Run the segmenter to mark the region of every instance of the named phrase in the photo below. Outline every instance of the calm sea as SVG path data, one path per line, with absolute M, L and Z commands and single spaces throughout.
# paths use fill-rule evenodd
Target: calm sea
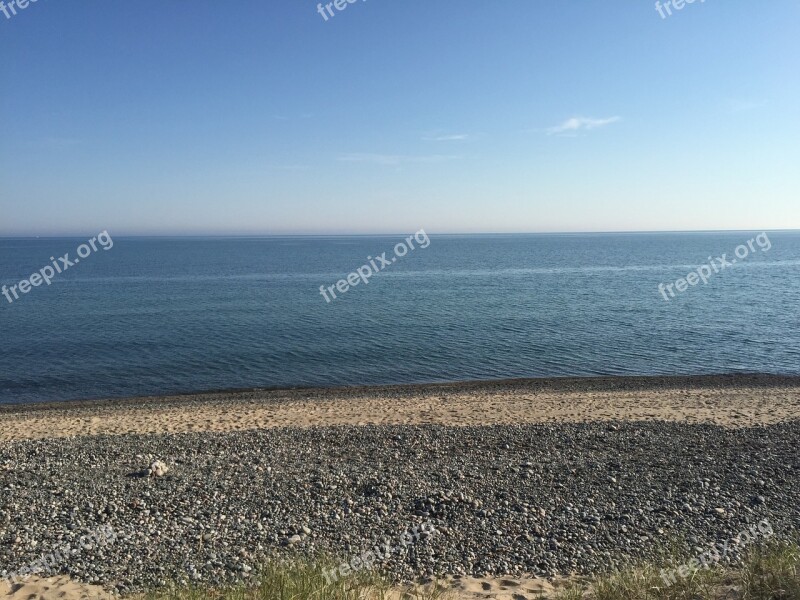
M 328 304 L 318 292 L 385 251 L 391 258 L 395 244 L 405 236 L 237 238 L 113 238 L 113 248 L 94 252 L 46 286 L 40 285 L 10 304 L 0 295 L 0 403 L 130 396 L 227 388 L 424 382 L 515 377 L 754 372 L 800 374 L 800 232 L 769 232 L 770 249 L 755 248 L 748 256 L 667 302 L 658 290 L 659 283 L 673 283 L 713 257 L 734 258 L 735 249 L 760 232 L 739 233 L 431 236 L 429 247 L 415 249 L 377 275 Z M 50 263 L 50 257 L 74 252 L 85 239 L 0 239 L 0 283 L 10 286 Z

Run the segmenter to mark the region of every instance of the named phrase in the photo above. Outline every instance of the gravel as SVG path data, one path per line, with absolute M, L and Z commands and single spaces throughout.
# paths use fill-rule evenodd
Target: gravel
M 438 575 L 554 575 L 591 572 L 618 567 L 637 559 L 659 560 L 660 551 L 677 542 L 692 555 L 767 518 L 778 538 L 794 537 L 800 529 L 800 459 L 797 454 L 800 422 L 745 429 L 728 429 L 707 425 L 609 423 L 470 427 L 418 426 L 375 426 L 266 430 L 249 432 L 104 436 L 0 444 L 0 577 L 69 545 L 55 569 L 77 579 L 129 593 L 174 582 L 226 583 L 253 577 L 266 559 L 325 552 L 347 560 L 388 542 L 396 547 L 378 566 L 398 581 Z M 436 529 L 403 546 L 403 534 L 430 522 Z M 91 534 L 108 526 L 116 539 L 98 544 Z M 729 557 L 735 558 L 740 548 L 732 547 Z

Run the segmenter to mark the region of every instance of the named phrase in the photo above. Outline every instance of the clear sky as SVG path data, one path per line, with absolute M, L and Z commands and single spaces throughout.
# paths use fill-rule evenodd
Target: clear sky
M 618 2 L 551 0 L 358 0 L 325 21 L 312 0 L 136 0 L 39 0 L 7 18 L 0 15 L 0 235 L 166 234 L 401 233 L 425 228 L 429 232 L 507 232 L 744 229 L 800 228 L 800 4 L 795 0 L 699 0 L 663 19 L 650 0 Z

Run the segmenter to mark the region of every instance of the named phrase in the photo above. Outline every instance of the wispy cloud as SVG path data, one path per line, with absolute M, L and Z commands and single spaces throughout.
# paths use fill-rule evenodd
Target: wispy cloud
M 619 116 L 603 118 L 571 117 L 559 125 L 546 129 L 547 135 L 571 134 L 575 134 L 582 131 L 592 130 L 612 124 L 621 120 Z
M 301 113 L 303 114 L 289 116 L 284 114 L 276 114 L 272 116 L 273 119 L 279 121 L 286 121 L 298 119 L 309 119 L 314 117 L 314 113 Z
M 63 137 L 54 137 L 52 136 L 30 142 L 29 146 L 40 149 L 47 150 L 59 150 L 70 149 L 85 143 L 83 139 Z
M 290 165 L 270 165 L 269 168 L 274 170 L 287 171 L 301 171 L 310 169 L 310 166 L 306 165 L 298 164 L 294 165 L 288 164 Z
M 400 166 L 404 164 L 415 163 L 433 163 L 459 159 L 462 157 L 451 155 L 423 155 L 419 156 L 403 155 L 394 155 L 370 153 L 352 153 L 342 155 L 338 157 L 338 161 L 349 162 L 363 162 L 383 165 L 388 166 Z
M 471 137 L 467 134 L 451 134 L 449 135 L 444 135 L 426 136 L 421 139 L 424 141 L 442 142 L 455 141 L 464 141 L 469 139 Z
M 727 112 L 730 114 L 735 114 L 752 110 L 762 107 L 766 105 L 766 101 L 756 101 L 745 99 L 727 99 Z

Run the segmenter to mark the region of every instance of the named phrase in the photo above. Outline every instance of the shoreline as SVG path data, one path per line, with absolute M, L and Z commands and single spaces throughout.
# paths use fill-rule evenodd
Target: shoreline
M 0 433 L 0 443 L 15 440 L 81 436 L 163 433 L 224 432 L 295 427 L 386 425 L 429 425 L 464 426 L 513 425 L 544 423 L 581 423 L 603 421 L 656 421 L 718 425 L 734 428 L 773 424 L 800 419 L 800 377 L 757 374 L 732 375 L 520 379 L 448 383 L 269 390 L 251 390 L 177 395 L 0 406 L 4 426 Z
M 104 407 L 111 405 L 165 405 L 187 400 L 196 402 L 248 400 L 254 397 L 264 400 L 296 397 L 339 395 L 343 397 L 360 397 L 366 394 L 390 393 L 400 395 L 437 391 L 462 392 L 495 388 L 501 390 L 588 392 L 593 391 L 643 391 L 659 389 L 669 390 L 681 388 L 693 389 L 711 387 L 719 389 L 749 387 L 800 387 L 800 375 L 753 373 L 728 373 L 693 375 L 616 375 L 481 379 L 434 382 L 351 385 L 225 388 L 135 396 L 103 397 L 68 400 L 0 403 L 0 414 L 10 414 L 43 410 L 56 410 Z

